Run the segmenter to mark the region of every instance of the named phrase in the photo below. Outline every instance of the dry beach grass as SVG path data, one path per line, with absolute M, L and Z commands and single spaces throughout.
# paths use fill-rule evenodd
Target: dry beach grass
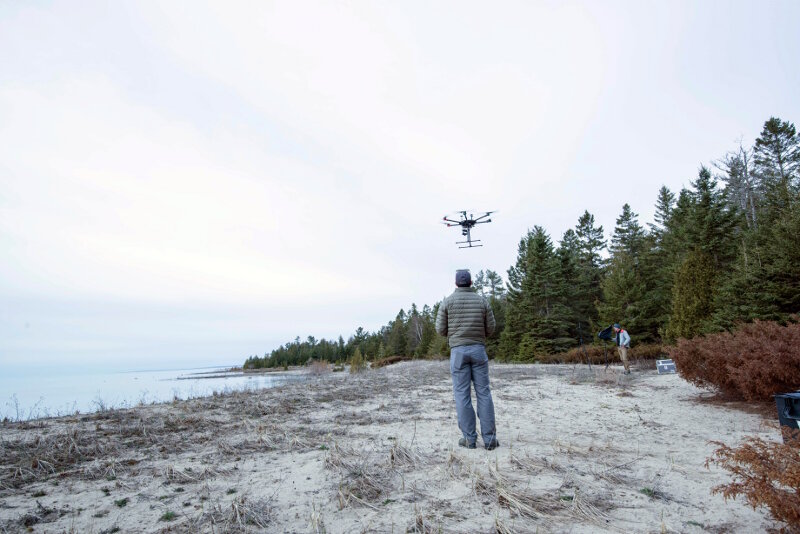
M 740 412 L 724 405 L 695 402 L 701 391 L 674 375 L 660 376 L 648 369 L 623 377 L 618 369 L 564 365 L 490 365 L 501 447 L 493 451 L 459 449 L 447 362 L 412 361 L 355 374 L 321 372 L 308 381 L 259 392 L 239 392 L 166 404 L 67 417 L 4 424 L 0 429 L 0 532 L 285 532 L 694 532 L 762 531 L 775 526 L 764 512 L 710 493 L 712 487 L 728 480 L 724 470 L 703 467 L 716 439 L 735 446 L 746 434 L 779 441 L 778 429 L 758 414 Z

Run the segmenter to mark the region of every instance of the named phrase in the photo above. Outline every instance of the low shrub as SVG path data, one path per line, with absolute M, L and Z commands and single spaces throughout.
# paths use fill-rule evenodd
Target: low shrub
M 350 359 L 350 373 L 353 374 L 358 373 L 364 371 L 367 367 L 367 363 L 366 359 L 362 355 L 360 350 L 357 346 L 354 353 Z
M 680 376 L 699 387 L 713 388 L 735 399 L 751 401 L 770 401 L 773 394 L 800 389 L 800 326 L 796 316 L 785 326 L 778 323 L 757 321 L 753 323 L 740 325 L 736 331 L 713 334 L 688 340 L 680 339 L 677 346 L 669 350 Z
M 720 442 L 713 442 L 718 448 L 706 462 L 707 467 L 712 463 L 718 465 L 733 474 L 733 482 L 715 487 L 711 492 L 717 494 L 721 493 L 726 500 L 742 495 L 754 509 L 760 506 L 767 507 L 773 517 L 777 520 L 787 524 L 791 532 L 800 532 L 800 443 L 795 436 L 785 443 L 767 442 L 755 437 L 747 438 L 743 444 L 735 448 L 731 448 Z
M 585 345 L 583 348 L 577 347 L 565 352 L 545 355 L 541 356 L 537 359 L 538 363 L 564 363 L 569 364 L 586 363 L 587 359 L 593 364 L 605 364 L 607 358 L 610 363 L 619 363 L 620 360 L 616 345 L 609 344 L 606 348 L 607 352 L 607 356 L 604 353 L 604 347 L 601 345 Z M 636 344 L 628 350 L 628 357 L 630 361 L 663 359 L 667 352 L 665 348 L 657 344 Z

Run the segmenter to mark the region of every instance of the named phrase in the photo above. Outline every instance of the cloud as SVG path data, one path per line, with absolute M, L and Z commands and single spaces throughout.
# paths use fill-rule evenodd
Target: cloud
M 307 333 L 332 336 L 361 324 L 373 330 L 390 319 L 401 306 L 434 302 L 449 291 L 456 267 L 490 268 L 502 273 L 514 262 L 518 240 L 534 223 L 546 227 L 555 240 L 588 208 L 609 233 L 625 201 L 647 221 L 659 186 L 686 185 L 701 162 L 721 155 L 738 135 L 754 133 L 769 114 L 797 112 L 787 60 L 798 47 L 793 33 L 768 30 L 793 18 L 775 16 L 792 4 L 757 11 L 733 6 L 728 12 L 680 2 L 656 10 L 619 3 L 510 3 L 488 9 L 484 3 L 188 3 L 76 4 L 55 2 L 45 5 L 6 4 L 0 8 L 0 297 L 51 324 L 35 345 L 51 355 L 70 327 L 69 318 L 88 305 L 93 310 L 70 347 L 92 347 L 104 327 L 131 341 L 142 332 L 165 345 L 184 346 L 194 328 L 223 343 L 246 338 L 269 344 Z M 477 235 L 487 246 L 466 252 L 455 249 L 458 232 L 436 225 L 443 213 L 465 208 L 501 210 Z M 162 320 L 149 322 L 126 309 L 140 304 Z M 48 302 L 67 302 L 60 315 L 46 314 Z M 748 67 L 730 70 L 729 49 Z M 127 322 L 143 326 L 131 334 Z

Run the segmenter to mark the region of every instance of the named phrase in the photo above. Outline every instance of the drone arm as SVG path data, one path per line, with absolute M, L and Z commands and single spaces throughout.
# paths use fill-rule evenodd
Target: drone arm
M 443 221 L 445 221 L 456 224 L 460 224 L 460 221 L 456 221 L 451 219 L 449 219 L 445 216 L 444 218 L 443 216 Z

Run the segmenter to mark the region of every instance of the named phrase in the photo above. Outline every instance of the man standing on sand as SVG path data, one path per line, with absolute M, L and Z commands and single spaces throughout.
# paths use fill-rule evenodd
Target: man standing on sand
M 496 325 L 492 310 L 486 299 L 473 290 L 471 276 L 469 270 L 457 270 L 456 275 L 456 290 L 441 303 L 436 320 L 436 331 L 441 335 L 447 337 L 451 348 L 450 365 L 459 428 L 464 436 L 459 441 L 460 446 L 472 449 L 476 448 L 476 417 L 471 398 L 471 387 L 474 383 L 483 444 L 488 451 L 500 446 L 496 436 L 494 407 L 489 384 L 488 365 L 488 357 L 485 348 L 485 338 L 493 333 Z
M 627 355 L 631 339 L 627 331 L 621 328 L 620 324 L 616 323 L 612 326 L 616 335 L 615 341 L 618 347 L 619 354 L 624 366 L 624 374 L 630 374 L 630 369 Z

